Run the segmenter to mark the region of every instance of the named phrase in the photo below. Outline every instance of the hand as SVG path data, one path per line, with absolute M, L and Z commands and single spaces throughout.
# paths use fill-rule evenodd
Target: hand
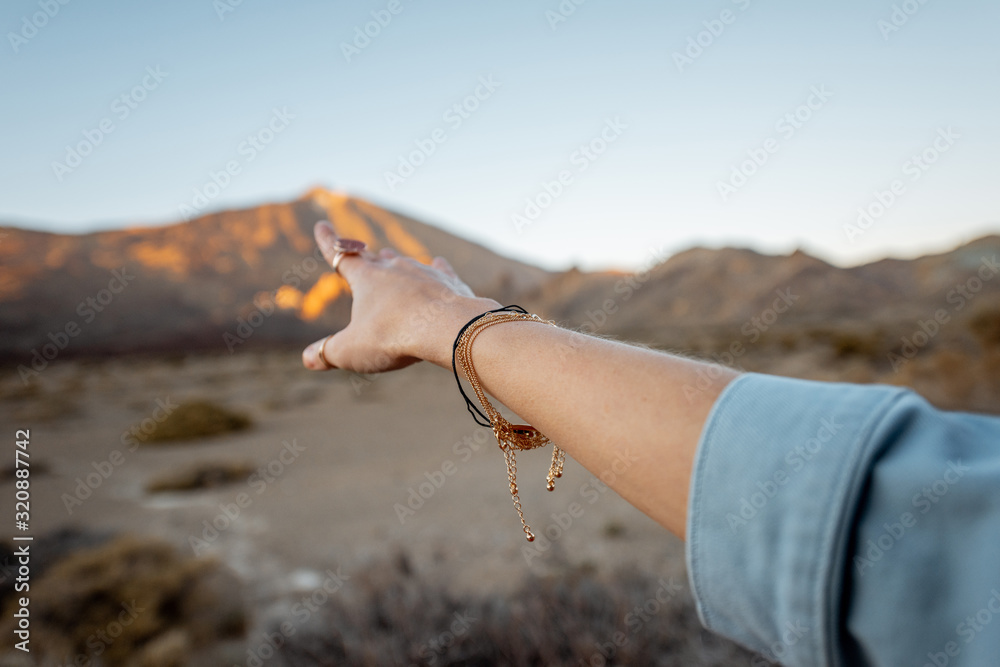
M 322 339 L 310 345 L 303 352 L 303 366 L 313 370 L 326 370 L 333 367 L 364 373 L 381 372 L 402 368 L 421 360 L 428 360 L 447 368 L 451 368 L 451 346 L 461 327 L 474 316 L 500 306 L 494 300 L 477 298 L 466 284 L 460 280 L 448 262 L 437 256 L 428 267 L 413 259 L 399 256 L 393 249 L 382 249 L 377 256 L 367 250 L 359 255 L 344 255 L 337 269 L 349 284 L 353 297 L 350 322 L 346 328 L 332 335 L 324 347 L 325 364 L 319 355 Z M 336 235 L 330 223 L 323 221 L 316 224 L 314 231 L 319 248 L 328 262 L 334 260 Z

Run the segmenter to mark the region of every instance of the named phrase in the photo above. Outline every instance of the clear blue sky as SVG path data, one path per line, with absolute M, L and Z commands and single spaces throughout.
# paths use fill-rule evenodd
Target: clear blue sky
M 317 183 L 367 198 L 548 267 L 636 267 L 650 261 L 649 249 L 732 244 L 783 253 L 799 247 L 840 264 L 941 249 L 1000 228 L 996 162 L 1000 153 L 1000 4 L 987 0 L 899 1 L 895 26 L 893 0 L 806 3 L 787 0 L 720 0 L 702 3 L 587 0 L 556 24 L 560 0 L 489 2 L 411 0 L 350 2 L 196 1 L 7 0 L 2 6 L 0 221 L 41 229 L 78 231 L 178 221 L 181 207 L 231 160 L 240 169 L 204 210 L 291 199 Z M 391 188 L 384 175 L 437 130 L 442 141 L 413 174 Z M 850 239 L 843 229 L 897 180 L 898 196 L 868 229 Z M 564 172 L 567 184 L 532 223 L 517 230 L 511 216 L 525 213 L 527 198 L 546 200 L 545 184 Z M 343 46 L 389 5 L 399 10 L 367 45 L 345 58 Z M 724 198 L 719 189 L 751 154 L 768 159 Z M 85 132 L 101 140 L 70 172 L 52 165 L 66 162 L 66 148 L 88 141 Z M 500 83 L 462 117 L 447 110 L 476 92 L 481 77 Z M 242 142 L 271 123 L 281 130 L 259 151 Z M 615 139 L 592 161 L 577 150 L 603 133 Z M 705 45 L 689 62 L 678 62 L 691 38 Z M 295 116 L 289 121 L 272 120 L 276 107 Z M 907 163 L 925 151 L 934 164 Z M 939 129 L 951 127 L 952 137 L 935 142 Z M 798 128 L 781 118 L 799 112 Z M 110 134 L 99 130 L 105 118 L 114 126 Z

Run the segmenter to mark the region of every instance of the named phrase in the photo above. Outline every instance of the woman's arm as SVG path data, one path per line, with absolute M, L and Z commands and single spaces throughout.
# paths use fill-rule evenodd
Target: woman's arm
M 551 439 L 595 475 L 613 471 L 612 489 L 676 535 L 684 537 L 691 469 L 700 434 L 714 402 L 736 372 L 535 322 L 512 322 L 485 328 L 476 339 L 472 356 L 478 376 L 487 391 Z M 499 306 L 493 300 L 476 298 L 440 257 L 429 268 L 385 250 L 377 257 L 346 256 L 338 266 L 354 292 L 351 323 L 325 345 L 325 357 L 333 366 L 363 372 L 397 369 L 422 358 L 450 370 L 452 345 L 461 327 L 475 316 Z M 315 237 L 328 260 L 332 260 L 335 236 L 329 224 L 319 223 Z M 318 341 L 304 350 L 303 363 L 311 369 L 323 370 Z
M 613 489 L 673 532 L 687 537 L 686 558 L 700 617 L 706 626 L 762 654 L 753 664 L 771 661 L 807 665 L 996 664 L 1000 642 L 1000 418 L 939 412 L 907 389 L 824 383 L 748 374 L 735 381 L 731 371 L 532 322 L 512 322 L 485 328 L 472 347 L 476 371 L 487 390 L 547 435 L 597 476 L 613 471 Z M 363 372 L 399 368 L 422 358 L 450 369 L 452 342 L 465 322 L 499 304 L 475 297 L 442 259 L 427 267 L 385 251 L 378 257 L 345 257 L 340 266 L 354 292 L 351 323 L 326 344 L 326 356 L 333 365 Z M 317 342 L 305 350 L 304 363 L 315 370 L 324 368 Z M 319 245 L 331 260 L 332 227 L 318 226 Z

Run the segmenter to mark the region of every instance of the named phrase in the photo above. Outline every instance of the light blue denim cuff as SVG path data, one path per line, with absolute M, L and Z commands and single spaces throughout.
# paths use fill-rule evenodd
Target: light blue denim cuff
M 844 665 L 841 638 L 844 626 L 842 606 L 852 523 L 869 474 L 884 439 L 871 437 L 881 418 L 906 392 L 897 388 L 824 383 L 746 373 L 731 383 L 718 399 L 703 430 L 694 465 L 688 511 L 686 554 L 691 585 L 703 625 L 761 654 L 766 659 L 794 665 Z

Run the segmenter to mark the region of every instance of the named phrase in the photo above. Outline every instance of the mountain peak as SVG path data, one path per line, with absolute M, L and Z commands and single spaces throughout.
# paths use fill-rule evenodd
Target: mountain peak
M 254 344 L 310 340 L 343 326 L 348 316 L 346 284 L 319 255 L 311 232 L 317 220 L 329 220 L 339 235 L 364 241 L 375 251 L 388 246 L 428 264 L 434 255 L 448 256 L 476 293 L 506 301 L 537 286 L 548 276 L 546 271 L 497 255 L 486 248 L 342 192 L 315 186 L 293 201 L 210 213 L 188 221 L 154 227 L 137 227 L 84 234 L 41 233 L 6 227 L 0 251 L 0 327 L 4 332 L 0 355 L 33 349 L 46 343 L 46 332 L 62 330 L 71 319 L 82 329 L 69 353 L 86 351 L 223 347 L 224 332 L 245 341 L 252 334 Z M 115 270 L 131 276 L 126 288 L 112 294 L 107 288 Z M 86 304 L 96 294 L 103 300 L 94 308 Z

